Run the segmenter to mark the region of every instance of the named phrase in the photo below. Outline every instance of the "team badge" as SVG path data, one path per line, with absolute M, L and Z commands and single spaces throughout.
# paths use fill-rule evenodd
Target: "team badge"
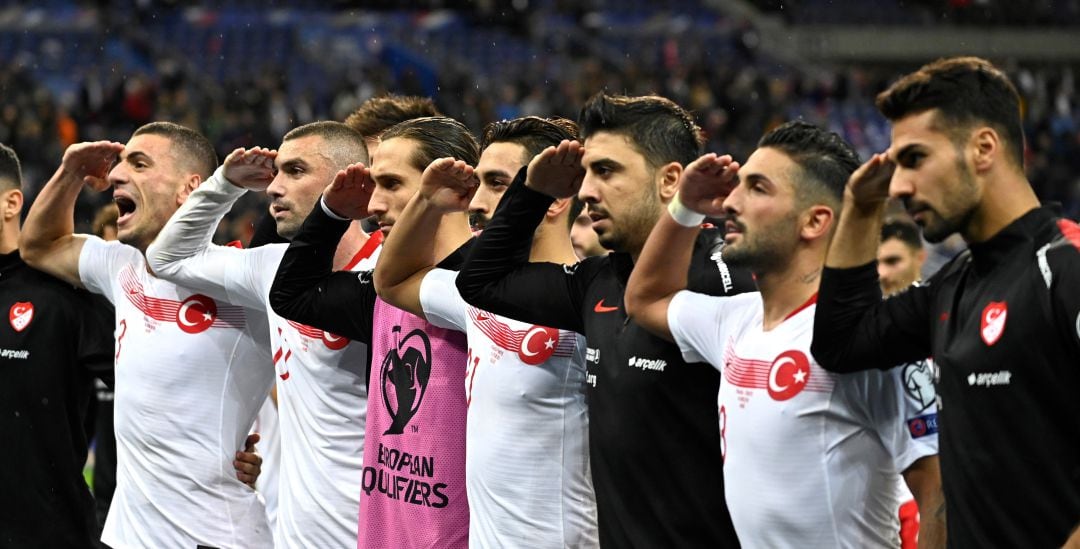
M 770 368 L 767 387 L 770 397 L 777 401 L 784 401 L 792 398 L 798 394 L 805 388 L 810 376 L 810 366 L 809 361 L 804 353 L 794 350 L 789 350 L 779 355 L 773 362 Z
M 194 294 L 183 301 L 177 311 L 176 322 L 180 329 L 189 334 L 196 334 L 207 330 L 214 322 L 217 317 L 217 307 L 214 300 L 204 295 Z
M 1005 328 L 1007 316 L 1007 304 L 1004 302 L 990 302 L 984 309 L 981 316 L 981 337 L 987 346 L 992 346 L 999 340 Z
M 9 309 L 9 321 L 11 325 L 16 332 L 22 332 L 32 321 L 34 314 L 34 305 L 30 302 L 17 302 Z
M 523 363 L 534 366 L 541 364 L 547 360 L 556 350 L 559 340 L 559 333 L 556 329 L 540 326 L 534 326 L 526 332 L 522 339 L 518 354 Z
M 331 333 L 326 331 L 322 331 L 321 338 L 326 347 L 332 350 L 339 350 L 344 348 L 350 343 L 349 339 Z

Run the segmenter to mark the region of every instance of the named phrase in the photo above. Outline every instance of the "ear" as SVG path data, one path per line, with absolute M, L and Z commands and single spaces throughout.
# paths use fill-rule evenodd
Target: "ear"
M 545 220 L 552 221 L 561 216 L 561 214 L 569 209 L 572 202 L 573 198 L 562 198 L 554 201 L 548 209 L 545 215 Z
M 19 217 L 23 206 L 24 197 L 20 189 L 12 189 L 4 193 L 0 207 L 2 210 L 2 220 L 6 222 Z
M 661 167 L 658 172 L 658 192 L 661 200 L 665 205 L 672 200 L 678 189 L 678 185 L 683 171 L 683 166 L 677 162 L 671 162 Z
M 201 176 L 193 173 L 188 176 L 183 185 L 178 191 L 177 196 L 177 206 L 182 205 L 190 194 L 193 191 L 201 184 L 202 180 Z
M 924 264 L 928 256 L 928 252 L 927 252 L 926 248 L 920 248 L 917 252 L 915 256 L 917 262 L 920 267 Z
M 833 227 L 835 214 L 832 208 L 824 205 L 814 205 L 804 211 L 800 228 L 800 237 L 806 240 L 815 240 L 824 237 L 828 237 Z
M 1001 155 L 1004 150 L 999 135 L 993 128 L 987 127 L 980 127 L 974 131 L 971 139 L 973 146 L 973 166 L 976 173 L 984 172 L 991 169 L 995 162 L 1001 161 L 997 157 Z

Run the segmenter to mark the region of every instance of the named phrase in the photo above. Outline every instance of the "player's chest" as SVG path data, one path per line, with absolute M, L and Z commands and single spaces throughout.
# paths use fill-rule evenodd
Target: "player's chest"
M 810 340 L 809 334 L 764 333 L 759 330 L 748 330 L 747 333 L 729 335 L 723 344 L 722 377 L 718 403 L 723 414 L 763 427 L 767 426 L 772 429 L 798 429 L 800 420 L 825 413 L 829 409 L 838 376 L 821 368 L 813 358 L 809 350 Z

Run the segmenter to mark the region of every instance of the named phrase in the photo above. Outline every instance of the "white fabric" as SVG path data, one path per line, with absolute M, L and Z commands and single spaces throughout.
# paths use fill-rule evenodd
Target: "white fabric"
M 151 547 L 193 547 L 198 544 L 224 548 L 266 547 L 272 540 L 263 505 L 256 492 L 236 479 L 233 462 L 271 385 L 265 318 L 257 312 L 213 301 L 190 290 L 149 275 L 143 255 L 133 247 L 88 236 L 79 259 L 79 277 L 88 290 L 105 295 L 116 307 L 115 430 L 118 457 L 117 486 L 102 536 L 103 542 L 117 549 Z
M 256 489 L 263 498 L 265 506 L 268 522 L 272 532 L 276 532 L 276 518 L 277 514 L 280 470 L 280 432 L 277 408 L 272 398 L 268 396 L 260 408 L 251 432 L 260 434 L 260 439 L 257 445 L 257 450 L 263 460 L 260 473 L 256 482 Z
M 936 428 L 936 409 L 932 403 L 926 406 L 905 391 L 900 369 L 840 375 L 822 370 L 810 353 L 815 305 L 806 306 L 768 332 L 763 330 L 763 306 L 759 292 L 721 298 L 683 291 L 675 295 L 668 309 L 669 328 L 687 361 L 707 361 L 721 370 L 723 377 L 718 398 L 723 449 L 726 498 L 739 539 L 747 547 L 805 547 L 838 548 L 898 547 L 901 473 L 920 457 L 937 454 L 937 434 L 914 437 L 909 430 L 909 422 L 932 417 Z
M 271 349 L 277 380 L 280 439 L 280 464 L 276 540 L 279 547 L 353 547 L 357 542 L 367 396 L 366 384 L 367 346 L 279 317 L 269 306 L 269 291 L 287 244 L 272 244 L 248 250 L 206 245 L 221 218 L 244 191 L 227 182 L 219 171 L 191 194 L 148 251 L 148 259 L 159 276 L 200 290 L 211 296 L 268 312 Z M 379 249 L 353 267 L 355 271 L 372 270 Z
M 467 420 L 466 486 L 470 510 L 470 547 L 597 547 L 596 510 L 589 465 L 587 409 L 585 399 L 584 337 L 573 332 L 539 327 L 481 311 L 464 303 L 455 285 L 456 272 L 435 268 L 422 279 L 420 299 L 427 321 L 441 327 L 467 332 L 469 355 L 465 386 L 469 406 Z

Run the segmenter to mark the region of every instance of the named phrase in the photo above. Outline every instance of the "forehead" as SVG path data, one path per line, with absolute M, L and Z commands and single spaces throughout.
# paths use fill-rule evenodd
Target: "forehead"
M 392 138 L 381 142 L 372 159 L 371 170 L 375 176 L 388 172 L 392 172 L 400 174 L 415 173 L 422 173 L 416 169 L 412 161 L 414 154 L 420 146 L 418 142 L 405 138 Z
M 752 177 L 764 177 L 782 189 L 787 189 L 793 191 L 796 183 L 794 179 L 800 167 L 786 154 L 777 149 L 770 147 L 756 149 L 738 171 L 741 179 L 745 180 Z
M 283 142 L 278 150 L 278 159 L 299 157 L 303 158 L 318 155 L 322 156 L 320 153 L 325 144 L 325 140 L 321 136 L 315 135 L 309 135 L 289 140 Z
M 476 168 L 481 173 L 492 170 L 501 170 L 513 175 L 527 162 L 524 157 L 526 152 L 524 146 L 516 143 L 506 142 L 496 142 L 488 146 L 482 153 Z
M 646 166 L 645 156 L 639 152 L 628 136 L 617 133 L 602 131 L 594 134 L 587 138 L 584 143 L 585 151 L 582 161 L 585 165 L 600 159 L 611 159 L 628 166 Z
M 122 153 L 123 156 L 138 152 L 146 155 L 156 162 L 169 161 L 174 163 L 177 159 L 171 140 L 165 136 L 154 134 L 142 134 L 133 137 L 127 142 Z
M 914 254 L 914 252 L 908 245 L 897 238 L 888 238 L 880 244 L 878 251 L 878 257 L 891 256 L 897 256 L 906 257 Z
M 890 155 L 894 155 L 907 146 L 919 144 L 928 145 L 934 145 L 949 141 L 949 137 L 940 127 L 937 109 L 932 109 L 923 112 L 907 116 L 893 122 L 891 135 L 893 140 L 890 149 Z

